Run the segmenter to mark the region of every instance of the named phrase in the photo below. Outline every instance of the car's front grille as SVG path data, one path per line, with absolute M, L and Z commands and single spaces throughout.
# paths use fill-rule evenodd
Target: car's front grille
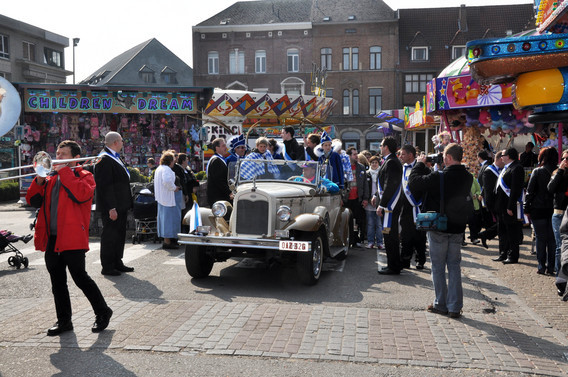
M 253 201 L 240 199 L 237 204 L 237 217 L 236 232 L 239 234 L 251 234 L 260 235 L 268 233 L 268 202 L 264 201 Z

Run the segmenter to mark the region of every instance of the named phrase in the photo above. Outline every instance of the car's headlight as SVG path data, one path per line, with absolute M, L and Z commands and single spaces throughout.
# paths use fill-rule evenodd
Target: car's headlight
M 215 202 L 212 207 L 212 212 L 215 217 L 224 217 L 227 213 L 227 206 L 222 202 Z
M 289 220 L 291 215 L 291 211 L 290 207 L 283 205 L 281 206 L 280 206 L 277 212 L 277 216 L 279 220 L 283 221 L 287 221 Z

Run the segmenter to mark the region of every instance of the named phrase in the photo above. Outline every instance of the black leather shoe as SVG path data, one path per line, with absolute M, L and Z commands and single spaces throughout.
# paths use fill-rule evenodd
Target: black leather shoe
M 418 270 L 422 270 L 424 269 L 424 265 L 423 264 L 417 263 L 416 265 L 416 269 Z
M 95 322 L 92 328 L 92 333 L 97 333 L 102 331 L 106 329 L 113 314 L 113 313 L 112 309 L 108 308 L 106 313 L 105 314 L 97 315 L 96 318 Z
M 481 236 L 479 237 L 484 248 L 488 249 L 487 240 L 484 236 Z
M 557 288 L 557 292 L 558 296 L 563 296 L 564 292 L 566 291 L 567 283 L 555 283 Z
M 387 267 L 385 267 L 378 270 L 378 273 L 382 275 L 399 275 L 400 273 L 400 271 L 396 271 L 391 269 Z
M 56 322 L 55 325 L 47 330 L 47 335 L 50 336 L 55 336 L 59 335 L 64 332 L 73 330 L 73 325 L 71 321 L 66 321 L 68 322 Z
M 498 262 L 502 262 L 506 260 L 507 258 L 504 256 L 500 256 L 496 258 L 491 259 L 494 261 Z
M 511 258 L 508 258 L 506 259 L 501 263 L 506 264 L 514 264 L 518 263 L 518 261 L 510 259 Z
M 120 272 L 133 272 L 134 270 L 134 268 L 133 267 L 129 267 L 124 265 L 122 266 L 117 268 L 116 270 L 118 270 Z
M 121 275 L 121 272 L 116 269 L 112 270 L 104 270 L 104 268 L 101 272 L 102 275 L 113 276 L 117 276 Z

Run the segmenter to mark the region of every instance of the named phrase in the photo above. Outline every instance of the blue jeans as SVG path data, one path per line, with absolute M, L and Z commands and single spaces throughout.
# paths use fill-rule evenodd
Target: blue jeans
M 367 224 L 367 238 L 368 242 L 377 245 L 384 243 L 382 231 L 382 223 L 380 218 L 378 214 L 374 211 L 365 210 L 366 214 Z
M 435 296 L 434 307 L 440 310 L 459 313 L 463 307 L 463 293 L 461 275 L 461 246 L 463 238 L 463 233 L 455 234 L 432 231 L 428 231 L 427 234 L 430 250 L 431 268 L 431 275 L 435 292 Z M 448 281 L 446 285 L 446 266 L 448 273 Z
M 560 271 L 561 251 L 561 244 L 562 242 L 560 232 L 560 227 L 563 216 L 563 214 L 552 214 L 552 227 L 556 243 L 555 262 L 555 267 L 558 276 L 558 271 Z

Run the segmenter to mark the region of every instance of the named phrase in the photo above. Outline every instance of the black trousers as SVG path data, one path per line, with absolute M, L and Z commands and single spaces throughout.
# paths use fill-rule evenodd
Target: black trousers
M 397 205 L 392 213 L 392 221 L 390 225 L 390 232 L 383 228 L 384 243 L 386 251 L 387 257 L 387 267 L 394 271 L 401 271 L 401 264 L 399 232 L 399 219 L 401 211 L 401 204 Z M 384 218 L 384 212 L 383 216 L 382 221 Z
M 505 256 L 515 262 L 519 260 L 519 248 L 521 240 L 518 234 L 522 234 L 522 224 L 516 217 L 516 215 L 510 216 L 505 212 L 501 212 L 499 216 L 498 224 L 499 242 L 499 251 L 500 255 Z
M 66 268 L 68 268 L 72 278 L 75 283 L 83 292 L 89 301 L 96 315 L 103 314 L 109 309 L 98 287 L 86 271 L 85 266 L 85 256 L 86 250 L 67 250 L 60 252 L 55 252 L 54 249 L 56 241 L 56 236 L 50 236 L 45 254 L 46 266 L 50 276 L 56 310 L 57 320 L 61 322 L 71 321 L 72 315 L 72 311 L 70 297 L 67 282 L 67 277 Z
M 479 237 L 483 237 L 488 240 L 490 240 L 498 236 L 498 227 L 499 215 L 494 213 L 490 211 L 486 208 L 483 208 L 482 211 L 484 226 L 486 230 L 479 232 Z
M 352 246 L 359 242 L 361 242 L 366 239 L 366 215 L 361 203 L 358 199 L 351 199 L 346 202 L 345 207 L 350 209 L 352 212 L 354 222 L 357 224 L 358 230 L 356 233 L 354 230 L 353 223 L 350 223 L 350 237 Z
M 102 211 L 101 215 L 103 226 L 101 237 L 100 252 L 102 269 L 106 271 L 110 271 L 123 266 L 122 258 L 123 258 L 126 234 L 127 216 L 127 211 L 121 212 L 118 213 L 118 218 L 114 221 L 110 219 L 108 211 Z
M 416 251 L 416 263 L 424 265 L 426 261 L 426 233 L 423 231 L 417 230 L 412 211 L 412 207 L 408 208 L 405 207 L 400 217 L 400 224 L 401 228 L 400 232 L 401 244 L 401 261 L 403 266 L 408 266 L 415 251 Z

